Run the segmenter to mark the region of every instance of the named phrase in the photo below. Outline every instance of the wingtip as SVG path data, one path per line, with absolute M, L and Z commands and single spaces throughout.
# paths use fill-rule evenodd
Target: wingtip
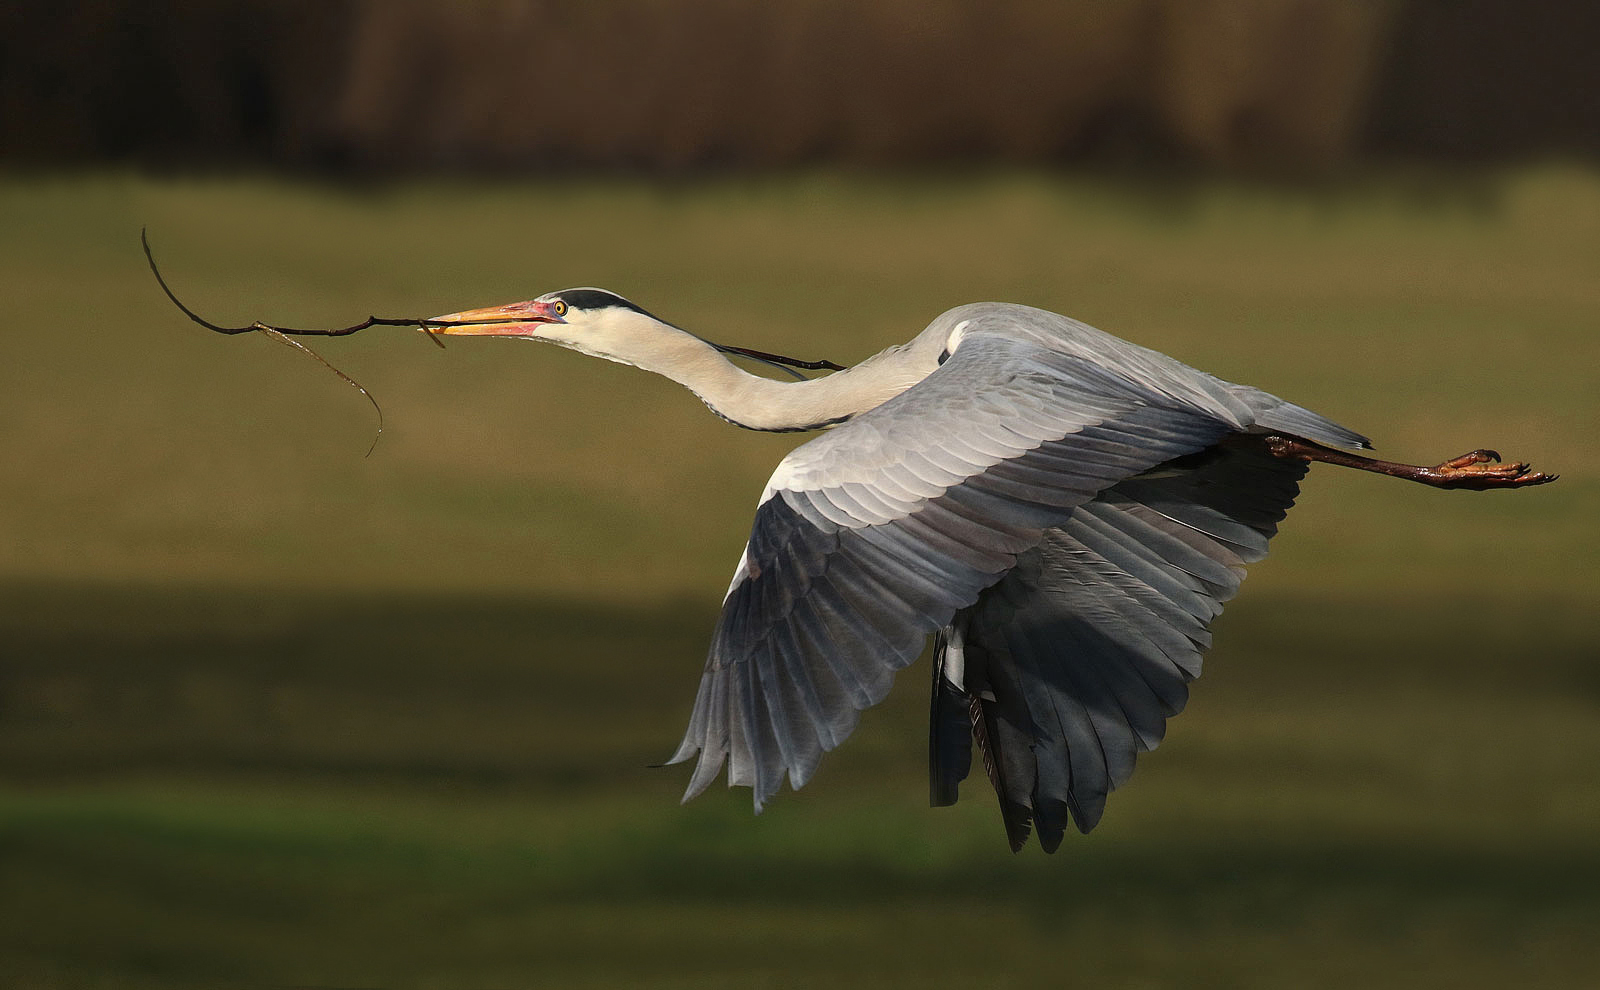
M 1020 854 L 1033 830 L 1032 814 L 1031 810 L 1021 805 L 1017 805 L 1002 801 L 1002 813 L 1011 852 Z
M 697 754 L 701 748 L 686 738 L 680 744 L 673 754 L 658 764 L 652 764 L 653 767 L 663 767 L 683 763 Z
M 686 805 L 705 791 L 706 785 L 692 779 L 680 799 L 680 805 Z

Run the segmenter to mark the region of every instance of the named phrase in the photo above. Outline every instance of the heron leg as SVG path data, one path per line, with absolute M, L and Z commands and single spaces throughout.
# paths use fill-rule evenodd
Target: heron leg
M 1478 449 L 1432 466 L 1411 465 L 1365 457 L 1300 438 L 1273 434 L 1263 438 L 1269 452 L 1278 458 L 1327 463 L 1392 476 L 1440 488 L 1478 490 L 1525 487 L 1549 483 L 1559 477 L 1534 471 L 1524 462 L 1502 463 L 1501 455 L 1494 450 Z

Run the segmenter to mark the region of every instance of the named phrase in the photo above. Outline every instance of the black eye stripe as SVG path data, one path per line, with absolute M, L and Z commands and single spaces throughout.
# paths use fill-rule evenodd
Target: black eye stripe
M 608 291 L 595 289 L 574 289 L 558 292 L 554 298 L 577 310 L 595 310 L 607 308 L 621 308 L 648 315 L 645 310 L 624 298 Z

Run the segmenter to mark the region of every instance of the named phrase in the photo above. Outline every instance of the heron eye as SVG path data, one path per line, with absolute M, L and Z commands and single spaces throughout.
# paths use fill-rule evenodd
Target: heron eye
M 558 299 L 553 303 L 553 312 L 559 317 L 564 317 L 568 311 L 568 306 L 565 301 Z

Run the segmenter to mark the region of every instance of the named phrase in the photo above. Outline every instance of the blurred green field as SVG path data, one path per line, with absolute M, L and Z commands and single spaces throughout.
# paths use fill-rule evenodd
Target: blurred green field
M 1395 175 L 1312 189 L 1037 176 L 794 177 L 653 186 L 633 180 L 337 188 L 259 180 L 153 180 L 112 174 L 0 178 L 0 291 L 8 314 L 0 402 L 0 982 L 21 987 L 251 984 L 422 987 L 599 986 L 891 986 L 1588 987 L 1600 969 L 1600 566 L 1600 334 L 1600 176 L 1554 167 L 1483 176 Z M 1560 484 L 1524 493 L 1454 494 L 1318 467 L 1277 542 L 1227 613 L 1190 706 L 1091 836 L 1012 857 L 979 782 L 956 809 L 925 808 L 925 665 L 918 664 L 806 789 L 753 818 L 743 789 L 677 805 L 683 768 L 651 769 L 677 742 L 717 607 L 766 474 L 795 440 L 732 430 L 671 383 L 570 353 L 505 341 L 453 341 L 444 353 L 407 330 L 376 330 L 318 347 L 383 403 L 387 428 L 370 459 L 371 408 L 313 362 L 261 337 L 219 338 L 187 323 L 158 295 L 137 248 L 143 224 L 176 291 L 213 320 L 319 325 L 512 301 L 568 285 L 602 284 L 714 339 L 849 363 L 909 337 L 950 304 L 998 298 L 1064 311 L 1221 375 L 1276 391 L 1372 435 L 1386 455 L 1428 462 L 1485 444 L 1563 475 Z

